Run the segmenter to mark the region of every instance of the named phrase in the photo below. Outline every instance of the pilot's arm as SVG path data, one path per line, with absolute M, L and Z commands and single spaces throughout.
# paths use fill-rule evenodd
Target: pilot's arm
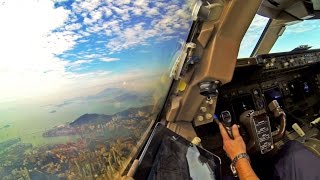
M 234 160 L 239 154 L 246 153 L 246 146 L 239 132 L 237 125 L 233 125 L 232 128 L 232 133 L 235 139 L 231 139 L 223 125 L 220 122 L 219 125 L 220 130 L 223 140 L 223 148 L 226 152 L 228 156 L 231 160 Z M 239 177 L 242 180 L 257 180 L 259 179 L 253 170 L 248 159 L 244 158 L 240 158 L 235 162 L 235 166 Z

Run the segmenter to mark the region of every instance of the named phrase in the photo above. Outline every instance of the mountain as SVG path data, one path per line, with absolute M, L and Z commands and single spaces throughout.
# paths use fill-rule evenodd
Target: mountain
M 71 121 L 70 126 L 77 126 L 85 124 L 90 124 L 101 123 L 105 123 L 112 120 L 112 115 L 96 114 L 85 114 L 81 116 L 72 122 Z
M 115 103 L 119 102 L 123 104 L 135 105 L 137 104 L 142 105 L 151 104 L 153 100 L 152 95 L 152 91 L 144 90 L 146 91 L 136 91 L 127 89 L 115 88 L 108 88 L 103 90 L 96 94 L 88 96 L 83 97 L 79 97 L 67 100 L 59 104 L 51 105 L 49 106 L 54 106 L 54 108 L 63 108 L 64 106 L 68 106 L 75 103 L 77 104 L 86 103 L 84 104 L 93 103 Z M 50 113 L 54 113 L 58 109 L 53 109 L 55 110 L 50 111 Z
M 114 98 L 114 101 L 121 101 L 119 102 L 128 101 L 135 101 L 139 99 L 139 96 L 135 94 L 129 93 L 125 93 L 127 94 L 123 94 L 118 96 Z
M 130 108 L 126 110 L 119 112 L 113 115 L 115 116 L 115 115 L 119 116 L 128 117 L 131 115 L 135 115 L 139 113 L 139 112 L 143 112 L 150 113 L 152 112 L 153 106 L 151 105 L 147 106 L 146 106 L 134 108 Z
M 97 100 L 104 99 L 113 99 L 114 97 L 121 96 L 121 95 L 130 93 L 129 91 L 124 89 L 118 88 L 109 88 L 105 89 L 98 93 L 94 95 L 86 97 L 87 100 L 95 100 L 99 99 Z M 134 93 L 133 91 L 132 93 Z
M 130 108 L 126 110 L 116 113 L 112 115 L 96 114 L 86 114 L 82 115 L 78 118 L 69 124 L 72 127 L 78 126 L 86 124 L 105 123 L 106 123 L 112 120 L 112 117 L 116 116 L 125 117 L 130 117 L 136 116 L 140 114 L 146 113 L 150 113 L 152 112 L 153 106 L 149 105 L 150 106 L 146 106 L 135 108 Z

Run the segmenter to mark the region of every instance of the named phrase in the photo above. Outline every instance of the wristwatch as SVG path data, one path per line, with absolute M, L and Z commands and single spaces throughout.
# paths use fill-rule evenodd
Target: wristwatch
M 242 159 L 243 158 L 247 159 L 250 163 L 250 158 L 248 154 L 246 153 L 241 153 L 239 154 L 233 159 L 231 164 L 230 167 L 232 172 L 235 177 L 237 176 L 237 171 L 235 166 L 238 160 Z

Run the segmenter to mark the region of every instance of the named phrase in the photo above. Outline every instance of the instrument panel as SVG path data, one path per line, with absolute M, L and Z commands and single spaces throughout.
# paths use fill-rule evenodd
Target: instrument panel
M 257 60 L 258 64 L 263 65 L 264 70 L 276 70 L 285 69 L 304 66 L 320 62 L 320 54 L 319 50 L 311 50 L 307 52 L 302 51 L 298 52 L 292 51 L 294 52 L 278 53 L 262 55 L 257 56 Z
M 260 155 L 269 152 L 275 145 L 272 138 L 279 126 L 279 119 L 275 118 L 272 112 L 269 111 L 268 104 L 276 99 L 286 115 L 286 132 L 293 132 L 292 125 L 296 123 L 301 126 L 310 124 L 313 120 L 318 118 L 320 113 L 320 49 L 316 50 L 310 50 L 301 52 L 291 52 L 261 55 L 255 58 L 247 58 L 238 61 L 234 74 L 233 79 L 230 83 L 224 85 L 220 87 L 215 112 L 215 116 L 219 118 L 222 112 L 229 111 L 232 119 L 232 124 L 236 123 L 240 125 L 240 133 L 247 145 L 250 146 L 250 142 L 255 142 L 259 147 Z M 205 148 L 219 155 L 224 161 L 228 162 L 228 158 L 224 156 L 218 127 L 212 125 L 208 126 L 200 126 L 195 128 L 198 135 L 202 140 Z M 258 113 L 257 116 L 252 115 L 253 119 L 255 133 L 250 132 L 247 127 L 241 119 L 242 115 L 246 116 L 246 112 L 251 112 Z M 266 120 L 269 119 L 269 123 L 264 126 L 260 126 L 261 122 Z M 262 113 L 266 112 L 267 118 L 259 118 Z M 252 141 L 252 134 L 256 134 L 254 141 Z M 224 173 L 230 173 L 226 165 L 226 169 Z M 266 131 L 266 127 L 272 133 Z
M 218 114 L 223 111 L 227 110 L 231 112 L 233 121 L 237 122 L 242 112 L 249 110 L 253 110 L 257 111 L 267 109 L 267 105 L 273 100 L 277 100 L 279 104 L 286 112 L 289 116 L 295 119 L 308 122 L 313 120 L 320 114 L 319 110 L 320 94 L 320 71 L 319 67 L 320 63 L 320 49 L 316 50 L 310 50 L 302 52 L 291 52 L 262 55 L 250 60 L 250 63 L 244 63 L 240 61 L 235 71 L 233 81 L 221 87 L 217 105 L 216 112 Z

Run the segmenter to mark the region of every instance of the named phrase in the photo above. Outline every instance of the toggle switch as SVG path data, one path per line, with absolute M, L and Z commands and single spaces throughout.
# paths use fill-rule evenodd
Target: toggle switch
M 204 118 L 203 116 L 199 116 L 198 115 L 197 120 L 201 122 L 202 120 L 203 122 Z
M 211 115 L 213 114 L 207 113 L 205 116 L 206 119 L 208 120 L 212 119 L 213 116 Z
M 201 107 L 200 109 L 202 113 L 203 111 L 203 113 L 207 111 L 207 108 L 206 107 Z

